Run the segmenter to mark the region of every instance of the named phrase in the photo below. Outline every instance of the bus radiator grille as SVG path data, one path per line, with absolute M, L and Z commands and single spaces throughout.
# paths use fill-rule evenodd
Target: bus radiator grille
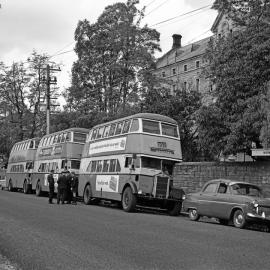
M 158 176 L 157 178 L 156 191 L 156 197 L 162 198 L 161 197 L 165 198 L 167 194 L 167 192 L 168 178 L 166 177 L 162 177 Z

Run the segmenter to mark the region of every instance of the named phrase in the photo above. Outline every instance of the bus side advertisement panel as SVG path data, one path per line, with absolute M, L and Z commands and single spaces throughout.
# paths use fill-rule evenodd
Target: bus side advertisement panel
M 97 175 L 96 178 L 96 191 L 101 191 L 113 192 L 118 193 L 119 185 L 119 175 Z

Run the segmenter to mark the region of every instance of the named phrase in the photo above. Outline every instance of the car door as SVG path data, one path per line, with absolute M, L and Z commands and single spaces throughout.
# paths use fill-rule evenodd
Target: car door
M 232 200 L 232 196 L 230 192 L 230 189 L 227 183 L 221 181 L 219 184 L 217 191 L 216 198 L 215 213 L 215 217 L 224 219 L 228 219 L 230 216 L 231 210 L 234 204 Z
M 219 184 L 219 182 L 212 182 L 208 184 L 204 187 L 204 188 L 199 195 L 198 202 L 198 213 L 203 216 L 207 216 L 211 217 L 215 215 L 216 211 L 215 209 L 216 205 L 216 201 L 217 191 Z

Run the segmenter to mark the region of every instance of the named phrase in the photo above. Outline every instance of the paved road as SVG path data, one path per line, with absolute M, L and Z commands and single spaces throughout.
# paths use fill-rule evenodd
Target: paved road
M 224 226 L 211 222 L 191 222 L 185 216 L 171 217 L 161 213 L 137 211 L 136 213 L 126 213 L 117 208 L 100 206 L 70 205 L 49 205 L 46 197 L 37 198 L 33 195 L 0 191 L 0 253 L 23 269 L 28 270 L 51 269 L 64 270 L 75 269 L 114 269 L 121 270 L 144 269 L 151 270 L 166 269 L 219 270 L 228 269 L 232 270 L 243 269 L 269 269 L 270 261 L 269 251 L 270 241 L 270 233 L 253 230 L 242 230 L 229 226 Z

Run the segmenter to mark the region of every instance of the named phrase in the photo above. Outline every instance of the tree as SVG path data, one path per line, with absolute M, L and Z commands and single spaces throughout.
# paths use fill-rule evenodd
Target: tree
M 166 87 L 162 91 L 152 88 L 147 94 L 144 101 L 141 106 L 142 111 L 166 115 L 172 118 L 177 121 L 179 126 L 180 132 L 181 144 L 183 155 L 183 160 L 188 161 L 198 161 L 200 158 L 200 154 L 197 147 L 197 128 L 195 124 L 195 115 L 196 111 L 200 108 L 201 104 L 201 95 L 199 92 L 192 90 L 186 91 L 182 89 L 177 90 L 172 96 Z
M 270 79 L 270 60 L 269 56 L 270 46 L 270 9 L 269 0 L 261 1 L 235 1 L 224 1 L 222 6 L 217 6 L 222 8 L 234 22 L 238 31 L 230 35 L 221 37 L 217 40 L 210 41 L 207 57 L 210 61 L 206 74 L 215 86 L 214 95 L 216 102 L 207 108 L 203 108 L 199 111 L 197 120 L 199 131 L 199 144 L 205 149 L 209 149 L 214 155 L 219 152 L 230 153 L 235 153 L 241 151 L 249 151 L 253 142 L 259 146 L 264 136 L 270 136 L 264 131 L 267 114 L 265 103 L 268 89 L 268 83 Z M 209 127 L 209 119 L 214 126 Z M 215 134 L 210 131 L 216 130 Z M 215 115 L 211 114 L 215 111 Z
M 104 11 L 98 19 L 96 23 L 91 24 L 86 20 L 79 22 L 75 32 L 76 45 L 75 50 L 78 56 L 78 60 L 73 64 L 72 73 L 72 86 L 68 89 L 67 100 L 68 104 L 85 114 L 95 111 L 105 113 L 109 116 L 120 114 L 125 114 L 140 98 L 142 82 L 148 70 L 153 67 L 154 59 L 154 52 L 160 49 L 158 44 L 159 40 L 159 33 L 147 26 L 140 27 L 143 11 L 139 11 L 136 7 L 139 1 L 132 0 L 128 0 L 127 3 L 117 3 L 106 7 Z
M 30 56 L 26 62 L 15 63 L 10 67 L 0 63 L 0 133 L 5 135 L 1 139 L 0 148 L 0 152 L 8 154 L 13 144 L 18 141 L 38 136 L 42 136 L 45 131 L 45 114 L 42 112 L 41 107 L 44 102 L 46 90 L 44 82 L 42 79 L 45 75 L 46 70 L 44 68 L 48 62 L 48 56 L 39 54 L 34 51 Z

